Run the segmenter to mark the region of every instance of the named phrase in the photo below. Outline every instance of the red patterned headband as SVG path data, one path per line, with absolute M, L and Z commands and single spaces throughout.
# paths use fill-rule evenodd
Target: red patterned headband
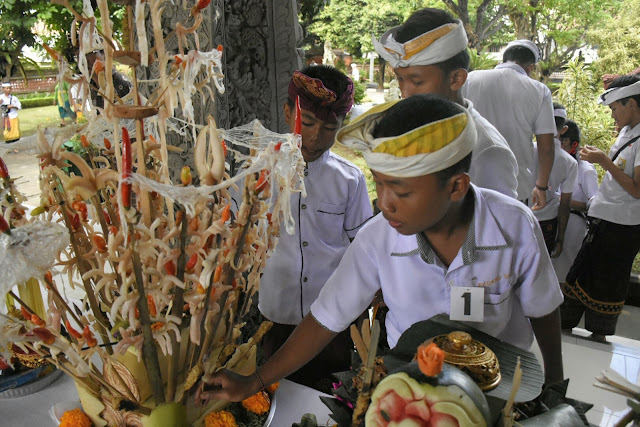
M 348 113 L 353 105 L 353 82 L 348 78 L 349 84 L 347 89 L 340 99 L 338 99 L 336 93 L 330 89 L 326 87 L 320 79 L 310 77 L 298 71 L 295 71 L 289 84 L 288 93 L 290 99 L 295 100 L 299 95 L 300 103 L 300 108 L 310 111 L 320 120 L 326 121 L 329 120 L 334 121 Z

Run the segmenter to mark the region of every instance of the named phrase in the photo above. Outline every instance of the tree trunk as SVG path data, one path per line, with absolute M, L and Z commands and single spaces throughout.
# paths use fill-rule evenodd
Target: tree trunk
M 379 84 L 378 90 L 384 90 L 385 72 L 386 60 L 381 57 L 379 57 L 379 61 L 378 66 L 379 73 L 378 86 Z

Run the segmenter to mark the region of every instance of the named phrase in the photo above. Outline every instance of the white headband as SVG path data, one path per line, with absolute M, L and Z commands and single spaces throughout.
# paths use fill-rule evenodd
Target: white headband
M 378 105 L 339 130 L 336 137 L 337 141 L 362 153 L 365 160 L 370 169 L 391 176 L 401 178 L 422 176 L 438 172 L 456 164 L 473 151 L 477 138 L 477 134 L 474 120 L 466 109 L 458 115 L 466 114 L 466 125 L 460 134 L 448 144 L 434 152 L 418 154 L 402 157 L 387 153 L 373 152 L 374 149 L 388 140 L 401 139 L 413 133 L 422 131 L 422 128 L 437 126 L 446 121 L 456 116 L 430 123 L 399 136 L 379 138 L 373 138 L 373 130 L 383 116 L 385 111 L 398 101 Z
M 609 105 L 616 101 L 632 96 L 636 95 L 640 95 L 640 81 L 639 81 L 630 85 L 622 87 L 617 87 L 606 90 L 605 92 L 601 94 L 598 100 L 598 104 Z
M 396 41 L 394 37 L 400 27 L 395 27 L 385 32 L 379 40 L 372 36 L 372 42 L 377 53 L 390 64 L 392 68 L 437 64 L 446 61 L 467 48 L 467 36 L 461 21 L 454 23 L 446 24 L 403 43 Z
M 517 46 L 525 47 L 531 51 L 534 55 L 536 64 L 540 58 L 540 53 L 539 49 L 536 44 L 529 40 L 523 39 L 518 40 L 512 41 L 508 43 L 506 48 L 507 50 L 512 47 Z
M 10 83 L 2 83 L 2 88 L 9 88 L 11 87 Z
M 567 113 L 565 109 L 554 109 L 554 117 L 560 117 L 566 120 L 568 119 Z

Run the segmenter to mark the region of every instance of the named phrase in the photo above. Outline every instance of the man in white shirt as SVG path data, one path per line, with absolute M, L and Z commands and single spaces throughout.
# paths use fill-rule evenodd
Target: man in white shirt
M 4 139 L 6 143 L 14 142 L 20 139 L 19 123 L 18 112 L 21 108 L 21 104 L 17 97 L 11 94 L 11 84 L 6 82 L 1 84 L 3 93 L 0 96 L 0 103 L 2 110 L 2 116 Z
M 546 204 L 543 208 L 532 211 L 540 224 L 547 248 L 552 258 L 557 258 L 563 251 L 565 233 L 570 214 L 572 195 L 577 177 L 578 166 L 574 158 L 562 149 L 559 138 L 554 138 L 554 163 L 549 178 L 549 184 L 546 194 Z M 554 118 L 558 137 L 568 129 L 565 125 L 567 118 L 566 109 L 560 104 L 554 102 Z M 536 147 L 533 165 L 537 164 L 538 154 Z
M 199 391 L 197 397 L 239 401 L 257 392 L 263 384 L 271 384 L 309 360 L 368 306 L 375 293 L 381 289 L 389 309 L 386 321 L 389 346 L 394 347 L 399 336 L 413 324 L 443 312 L 454 318 L 466 315 L 465 304 L 457 304 L 469 292 L 470 312 L 479 314 L 472 326 L 524 349 L 531 345 L 534 333 L 542 352 L 547 384 L 563 378 L 558 308 L 562 296 L 537 222 L 528 208 L 521 203 L 494 191 L 479 188 L 472 184 L 467 173 L 476 139 L 475 126 L 469 112 L 457 104 L 433 95 L 416 95 L 406 99 L 376 106 L 342 129 L 337 140 L 361 152 L 374 176 L 381 213 L 363 227 L 304 319 L 281 349 L 251 376 L 242 376 L 223 370 L 204 380 L 217 391 Z
M 306 163 L 304 181 L 307 195 L 304 199 L 298 192 L 292 196 L 291 205 L 296 225 L 295 234 L 281 233 L 276 249 L 268 260 L 262 276 L 259 294 L 259 308 L 264 317 L 276 323 L 264 338 L 263 349 L 265 358 L 276 352 L 307 313 L 326 281 L 336 268 L 348 246 L 360 228 L 373 214 L 363 173 L 357 166 L 328 150 L 335 143 L 335 136 L 352 104 L 353 98 L 353 84 L 347 76 L 332 67 L 317 65 L 294 72 L 289 87 L 289 100 L 284 106 L 285 118 L 293 133 L 296 125 L 295 98 L 300 100 L 301 120 L 302 154 Z M 329 377 L 329 373 L 349 369 L 352 344 L 349 334 L 345 333 L 337 337 L 322 355 L 290 378 L 296 381 L 317 388 L 329 389 L 317 382 Z
M 554 157 L 554 140 L 555 126 L 553 116 L 552 96 L 550 91 L 543 83 L 533 80 L 529 76 L 540 58 L 537 46 L 529 40 L 518 40 L 508 44 L 503 56 L 503 63 L 490 70 L 471 71 L 462 90 L 462 95 L 471 100 L 479 113 L 498 129 L 511 148 L 518 163 L 518 199 L 522 201 L 530 200 L 533 209 L 543 208 L 546 202 L 546 191 Z M 535 134 L 538 147 L 538 173 L 534 176 L 534 148 L 532 138 Z
M 419 94 L 436 93 L 467 108 L 475 122 L 478 138 L 472 157 L 469 173 L 472 182 L 477 186 L 494 190 L 513 198 L 517 198 L 517 187 L 518 165 L 515 157 L 508 144 L 496 128 L 478 113 L 471 101 L 462 97 L 460 90 L 466 81 L 469 67 L 469 55 L 467 51 L 467 38 L 462 23 L 443 10 L 430 8 L 426 8 L 413 13 L 404 24 L 387 31 L 379 40 L 373 40 L 377 53 L 393 67 L 403 97 Z M 420 46 L 411 50 L 409 46 Z

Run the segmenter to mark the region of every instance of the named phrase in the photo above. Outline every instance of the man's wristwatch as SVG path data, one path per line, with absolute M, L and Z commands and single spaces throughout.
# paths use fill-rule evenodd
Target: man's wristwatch
M 541 186 L 536 183 L 535 186 L 538 190 L 545 191 L 550 190 L 550 187 L 549 186 L 545 187 Z

